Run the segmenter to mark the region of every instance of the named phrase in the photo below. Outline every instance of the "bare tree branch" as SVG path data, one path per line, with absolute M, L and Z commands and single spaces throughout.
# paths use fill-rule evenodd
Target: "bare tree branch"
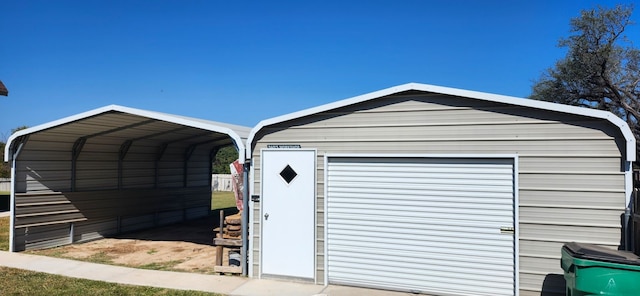
M 573 18 L 570 23 L 572 35 L 559 41 L 559 45 L 569 49 L 566 57 L 556 62 L 555 67 L 548 69 L 534 85 L 530 98 L 590 108 L 596 108 L 609 111 L 627 121 L 640 145 L 640 51 L 628 42 L 624 33 L 629 25 L 633 24 L 631 17 L 633 10 L 633 5 L 618 5 L 613 8 L 598 7 L 594 9 L 582 11 L 579 17 Z M 640 156 L 640 148 L 635 152 Z

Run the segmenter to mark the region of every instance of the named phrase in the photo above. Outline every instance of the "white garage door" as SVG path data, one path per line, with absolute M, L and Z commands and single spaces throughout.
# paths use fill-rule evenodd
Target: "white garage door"
M 514 178 L 513 159 L 468 159 L 418 158 L 329 158 L 327 169 L 327 259 L 328 281 L 333 283 L 418 292 L 472 295 L 515 295 L 514 234 Z

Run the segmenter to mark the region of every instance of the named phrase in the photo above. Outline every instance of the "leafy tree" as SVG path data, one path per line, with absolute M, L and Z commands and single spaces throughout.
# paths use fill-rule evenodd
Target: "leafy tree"
M 556 62 L 555 67 L 546 70 L 538 81 L 534 83 L 531 99 L 541 100 L 610 111 L 626 121 L 635 135 L 636 139 L 640 141 L 640 85 L 640 50 L 633 45 L 624 34 L 626 28 L 633 24 L 631 17 L 633 10 L 633 5 L 619 5 L 610 9 L 599 6 L 594 9 L 582 10 L 580 16 L 570 20 L 571 36 L 559 40 L 559 46 L 568 48 L 566 57 Z M 636 148 L 637 155 L 640 150 Z
M 12 129 L 11 133 L 13 134 L 21 130 L 27 129 L 29 127 L 24 125 L 22 126 L 17 127 L 13 129 Z
M 227 146 L 220 149 L 216 154 L 215 159 L 213 165 L 213 174 L 229 174 L 230 172 L 229 164 L 238 159 L 238 152 L 234 146 Z

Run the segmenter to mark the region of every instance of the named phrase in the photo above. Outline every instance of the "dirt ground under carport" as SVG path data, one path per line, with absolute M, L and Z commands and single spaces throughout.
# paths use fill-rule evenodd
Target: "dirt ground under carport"
M 203 273 L 213 273 L 215 262 L 216 248 L 213 244 L 214 233 L 213 229 L 217 226 L 218 217 L 217 213 L 208 217 L 176 224 L 133 233 L 128 233 L 111 238 L 107 238 L 80 244 L 76 244 L 44 250 L 29 251 L 29 253 L 101 263 L 120 265 L 132 267 L 162 270 L 170 270 Z M 227 252 L 224 252 L 224 264 L 228 263 Z

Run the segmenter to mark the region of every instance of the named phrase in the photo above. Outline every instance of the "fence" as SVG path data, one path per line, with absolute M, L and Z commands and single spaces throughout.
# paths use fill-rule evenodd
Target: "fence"
M 213 174 L 212 177 L 212 191 L 233 191 L 232 186 L 232 179 L 230 174 Z
M 11 180 L 10 178 L 0 178 L 0 191 L 2 195 L 0 195 L 0 212 L 8 211 L 10 207 L 10 204 L 9 195 L 4 195 L 6 193 L 10 192 L 10 188 Z
M 9 178 L 0 178 L 0 192 L 10 192 L 11 188 L 11 179 Z

